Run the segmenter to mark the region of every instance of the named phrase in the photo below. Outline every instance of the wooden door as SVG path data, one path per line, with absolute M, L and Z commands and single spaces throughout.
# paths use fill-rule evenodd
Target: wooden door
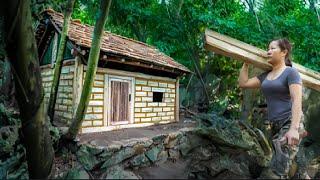
M 111 104 L 110 109 L 111 113 L 111 124 L 117 124 L 128 123 L 129 121 L 129 93 L 130 95 L 129 86 L 129 82 L 121 81 L 117 81 L 113 80 L 112 82 L 111 80 L 111 94 L 110 98 Z

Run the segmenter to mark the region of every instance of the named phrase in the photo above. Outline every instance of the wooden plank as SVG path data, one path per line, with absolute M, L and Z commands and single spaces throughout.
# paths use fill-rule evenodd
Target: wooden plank
M 115 81 L 111 81 L 111 111 L 112 117 L 111 122 L 113 123 L 122 122 L 126 121 L 127 123 L 129 120 L 128 114 L 129 112 L 129 96 L 128 98 L 129 92 L 129 83 L 127 82 Z
M 124 102 L 122 108 L 121 106 L 122 112 L 122 116 L 123 116 L 122 120 L 127 121 L 129 121 L 128 115 L 129 111 L 129 83 L 127 82 L 121 82 L 121 98 L 123 102 Z
M 224 42 L 229 43 L 233 43 L 231 44 L 237 47 L 250 52 L 254 54 L 260 56 L 268 58 L 267 57 L 267 52 L 261 49 L 246 43 L 230 37 L 216 32 L 208 29 L 205 30 L 205 35 L 208 36 L 212 37 Z
M 63 66 L 73 65 L 75 63 L 75 59 L 67 59 L 69 60 L 64 60 L 63 62 Z M 44 65 L 40 66 L 40 68 L 41 70 L 49 68 L 52 69 L 51 66 L 51 64 L 46 64 L 48 65 Z
M 295 66 L 296 70 L 297 68 L 299 72 L 311 77 L 315 78 L 316 79 L 320 80 L 320 73 L 305 67 L 297 63 L 292 62 L 294 68 Z
M 175 121 L 178 122 L 179 120 L 179 108 L 180 110 L 179 105 L 180 105 L 179 100 L 179 78 L 177 78 L 175 86 L 176 86 L 175 89 L 175 93 L 176 91 L 175 96 Z
M 78 56 L 77 55 L 75 61 L 77 61 L 77 67 L 76 65 L 75 70 L 76 76 L 73 78 L 77 80 L 76 81 L 74 85 L 74 100 L 73 107 L 76 108 L 78 105 L 80 101 L 80 98 L 82 90 L 82 82 L 84 78 L 83 77 L 83 67 L 84 67 L 80 60 Z M 76 109 L 75 109 L 74 108 L 73 115 L 74 116 L 76 112 Z
M 79 79 L 78 76 L 79 60 L 78 62 L 77 58 L 76 56 L 74 67 L 74 71 L 73 74 L 74 72 L 73 85 L 72 100 L 72 104 L 73 106 L 71 107 L 75 107 L 76 107 L 77 103 L 76 105 L 77 101 L 77 87 L 79 83 L 78 82 Z M 74 113 L 75 109 L 73 108 L 72 109 L 72 116 Z
M 210 30 L 208 29 L 206 29 L 205 33 L 207 37 L 208 36 L 232 45 L 244 50 L 252 53 L 259 56 L 263 57 L 265 60 L 266 61 L 268 57 L 267 55 L 267 51 L 265 51 L 261 49 L 246 43 L 230 37 Z M 320 80 L 320 73 L 318 72 L 305 67 L 297 63 L 292 62 L 293 66 L 294 67 L 300 72 L 319 80 Z
M 110 120 L 109 122 L 110 116 L 110 102 L 109 98 L 110 94 L 109 79 L 109 75 L 105 74 L 104 77 L 105 75 L 104 88 L 104 126 L 106 126 L 110 125 Z
M 206 30 L 205 39 L 205 48 L 216 53 L 235 59 L 250 63 L 254 66 L 264 70 L 271 70 L 272 66 L 267 61 L 267 57 L 262 53 L 267 53 L 262 50 L 250 45 L 226 36 L 222 35 L 217 38 L 217 33 L 213 33 L 209 30 Z M 299 71 L 303 82 L 304 86 L 320 91 L 320 76 L 318 76 L 319 73 L 304 67 L 295 63 L 293 66 Z M 312 74 L 312 76 L 309 75 Z

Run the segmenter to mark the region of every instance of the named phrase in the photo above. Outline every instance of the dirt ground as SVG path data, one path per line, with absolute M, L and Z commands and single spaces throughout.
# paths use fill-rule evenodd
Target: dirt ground
M 186 118 L 181 118 L 179 122 L 175 123 L 156 125 L 151 126 L 147 127 L 135 128 L 130 128 L 118 130 L 102 132 L 81 134 L 79 137 L 80 143 L 87 143 L 95 140 L 95 144 L 103 146 L 103 145 L 107 145 L 114 141 L 119 141 L 134 138 L 138 138 L 149 137 L 151 138 L 159 134 L 166 134 L 172 132 L 174 132 L 180 129 L 187 127 L 195 127 L 196 123 L 190 119 Z

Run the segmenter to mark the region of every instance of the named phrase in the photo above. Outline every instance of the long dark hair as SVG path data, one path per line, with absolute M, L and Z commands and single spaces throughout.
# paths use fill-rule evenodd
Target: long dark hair
M 287 50 L 287 53 L 285 57 L 285 62 L 286 66 L 288 66 L 292 67 L 291 54 L 292 50 L 292 46 L 288 39 L 284 38 L 279 39 L 275 40 L 278 44 L 278 45 L 281 50 L 282 51 Z

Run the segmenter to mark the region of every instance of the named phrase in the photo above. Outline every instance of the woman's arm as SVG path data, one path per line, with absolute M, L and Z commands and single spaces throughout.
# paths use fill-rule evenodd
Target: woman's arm
M 260 82 L 258 78 L 256 77 L 250 78 L 249 80 L 248 75 L 248 69 L 249 65 L 246 63 L 244 63 L 240 71 L 239 80 L 238 79 L 239 85 L 239 87 L 242 88 L 259 88 L 260 86 Z
M 293 145 L 297 145 L 299 142 L 299 127 L 302 114 L 302 86 L 299 84 L 291 84 L 289 87 L 291 97 L 292 101 L 292 116 L 291 125 L 289 130 L 286 134 L 285 136 L 288 140 L 288 144 L 292 146 Z
M 292 101 L 292 119 L 291 128 L 299 129 L 300 120 L 302 115 L 302 88 L 300 84 L 292 84 L 289 86 L 290 92 L 290 93 Z

